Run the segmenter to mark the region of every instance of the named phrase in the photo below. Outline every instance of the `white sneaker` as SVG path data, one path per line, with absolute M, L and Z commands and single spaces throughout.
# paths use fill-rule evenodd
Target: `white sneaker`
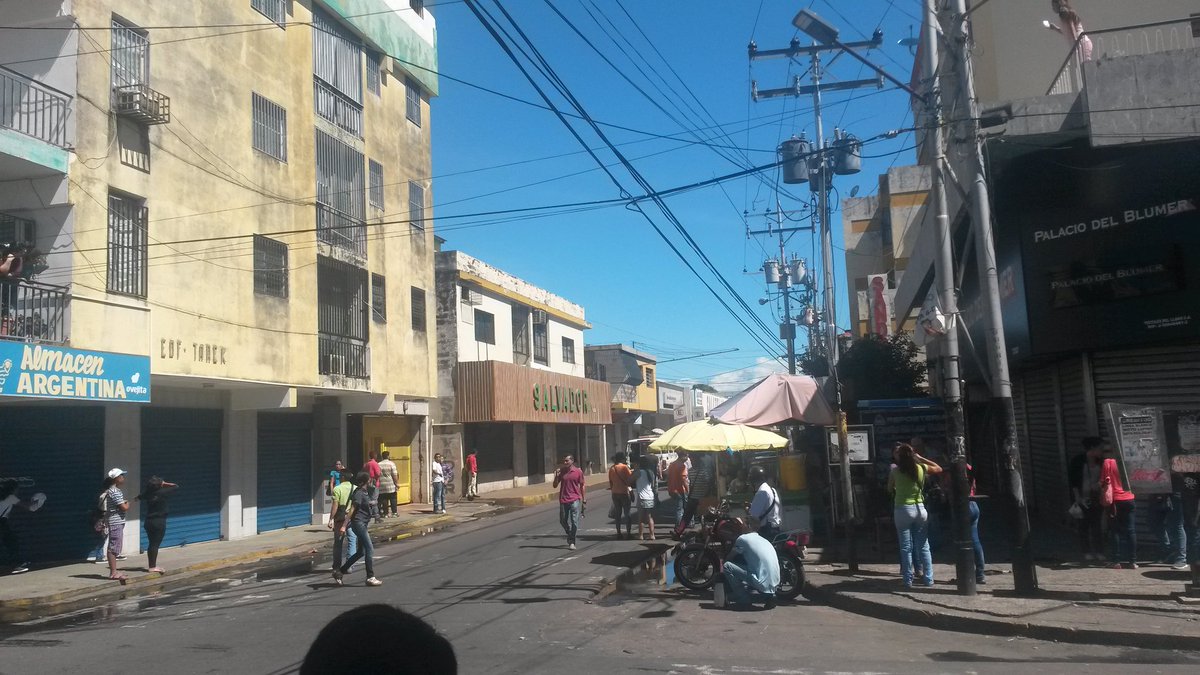
M 571 550 L 576 550 L 577 546 L 573 543 L 572 543 L 568 545 L 568 549 Z
M 367 586 L 380 586 L 384 583 L 375 577 L 370 577 L 365 582 Z
M 86 560 L 84 561 L 93 563 L 101 561 L 99 560 L 101 559 L 94 555 L 90 555 L 84 559 Z

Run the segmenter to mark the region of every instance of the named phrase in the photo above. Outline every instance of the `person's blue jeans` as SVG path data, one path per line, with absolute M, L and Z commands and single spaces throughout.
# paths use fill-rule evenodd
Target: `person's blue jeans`
M 765 596 L 774 596 L 774 589 L 766 590 L 759 583 L 749 572 L 740 566 L 734 560 L 724 562 L 723 570 L 729 591 L 729 601 L 733 604 L 749 604 L 751 600 L 751 592 L 757 592 Z
M 435 512 L 445 511 L 445 482 L 436 482 L 432 484 L 433 490 L 433 508 Z
M 1171 494 L 1155 497 L 1153 508 L 1155 531 L 1159 536 L 1161 547 L 1161 558 L 1168 564 L 1175 564 L 1187 561 L 1188 557 L 1188 538 L 1185 532 L 1184 523 L 1183 501 L 1180 492 Z
M 1135 505 L 1133 499 L 1115 502 L 1110 520 L 1110 528 L 1113 540 L 1113 561 L 1125 564 L 1134 564 L 1136 560 L 1136 553 L 1137 545 L 1134 513 Z
M 353 533 L 361 545 L 339 569 L 344 574 L 348 573 L 349 569 L 361 558 L 365 556 L 365 563 L 367 578 L 375 577 L 373 566 L 373 544 L 367 532 L 367 524 L 354 519 L 350 524 L 348 530 Z
M 675 522 L 676 526 L 683 522 L 683 517 L 688 499 L 686 494 L 678 493 L 674 494 L 675 502 Z
M 355 555 L 358 549 L 357 542 L 357 536 L 352 528 L 348 527 L 346 534 L 346 541 L 347 557 L 351 557 Z
M 980 515 L 979 505 L 972 499 L 969 503 L 969 508 L 971 528 L 971 533 L 973 545 L 975 562 L 975 572 L 977 581 L 981 581 L 985 579 L 984 569 L 985 565 L 985 557 L 978 530 Z
M 894 519 L 899 541 L 901 572 L 905 586 L 913 585 L 913 558 L 916 553 L 923 569 L 924 579 L 919 580 L 927 586 L 933 585 L 932 560 L 927 537 L 928 513 L 924 505 L 895 506 L 894 511 Z
M 575 544 L 581 516 L 582 503 L 579 499 L 568 503 L 560 503 L 560 523 L 567 537 L 568 544 Z

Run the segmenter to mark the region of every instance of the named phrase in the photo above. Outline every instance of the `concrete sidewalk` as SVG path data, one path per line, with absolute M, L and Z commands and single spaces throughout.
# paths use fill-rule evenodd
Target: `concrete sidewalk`
M 35 569 L 23 574 L 0 577 L 5 583 L 0 584 L 0 623 L 8 623 L 69 612 L 124 598 L 146 595 L 259 567 L 307 562 L 331 549 L 332 535 L 325 526 L 302 526 L 232 541 L 217 541 L 161 549 L 159 563 L 167 570 L 165 574 L 149 573 L 144 552 L 119 562 L 118 569 L 129 578 L 124 585 L 108 579 L 107 565 L 83 562 Z M 433 515 L 431 505 L 411 504 L 399 507 L 399 516 L 370 526 L 372 538 L 380 542 L 405 538 L 471 520 L 505 507 L 525 506 L 548 502 L 557 497 L 558 491 L 547 483 L 486 493 L 474 501 L 448 496 L 446 515 Z M 587 487 L 602 489 L 607 498 L 607 475 L 587 476 Z
M 952 565 L 934 564 L 935 587 L 904 589 L 896 564 L 860 564 L 859 572 L 851 575 L 843 564 L 808 564 L 805 597 L 833 607 L 878 618 L 944 630 L 993 635 L 1008 635 L 1075 643 L 1113 645 L 1142 648 L 1200 650 L 1200 605 L 1181 601 L 1190 571 L 1175 571 L 1164 565 L 1143 565 L 1137 570 L 1114 570 L 1095 566 L 1067 565 L 1038 566 L 1037 573 L 1041 591 L 1035 598 L 1016 597 L 1009 565 L 988 565 L 987 582 L 974 598 L 957 595 Z

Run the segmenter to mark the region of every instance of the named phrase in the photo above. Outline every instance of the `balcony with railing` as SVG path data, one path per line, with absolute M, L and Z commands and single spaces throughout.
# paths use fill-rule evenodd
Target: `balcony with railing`
M 363 258 L 366 256 L 366 225 L 364 221 L 343 213 L 328 205 L 317 203 L 317 237 L 319 241 L 344 250 Z
M 0 128 L 10 129 L 62 148 L 67 148 L 67 122 L 70 111 L 71 97 L 12 70 L 0 66 Z
M 338 378 L 370 379 L 370 353 L 368 344 L 364 341 L 348 337 L 321 333 L 318 340 L 319 364 L 319 374 Z
M 131 84 L 113 88 L 112 109 L 117 116 L 129 118 L 142 125 L 150 125 L 165 124 L 170 122 L 170 98 L 145 84 Z
M 1200 27 L 1197 18 L 1188 18 L 1082 32 L 1069 49 L 1048 90 L 1047 95 L 1079 93 L 1083 91 L 1083 64 L 1089 61 L 1099 61 L 1137 55 L 1145 55 L 1200 47 Z
M 24 279 L 0 279 L 0 339 L 8 340 L 57 344 L 66 344 L 68 340 L 66 315 L 70 296 L 68 288 Z

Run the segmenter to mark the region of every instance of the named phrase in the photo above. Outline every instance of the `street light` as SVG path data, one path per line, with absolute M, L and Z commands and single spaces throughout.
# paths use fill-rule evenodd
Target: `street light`
M 808 35 L 821 44 L 829 45 L 838 43 L 839 31 L 816 14 L 807 9 L 802 9 L 794 18 L 792 22 L 795 27 Z

